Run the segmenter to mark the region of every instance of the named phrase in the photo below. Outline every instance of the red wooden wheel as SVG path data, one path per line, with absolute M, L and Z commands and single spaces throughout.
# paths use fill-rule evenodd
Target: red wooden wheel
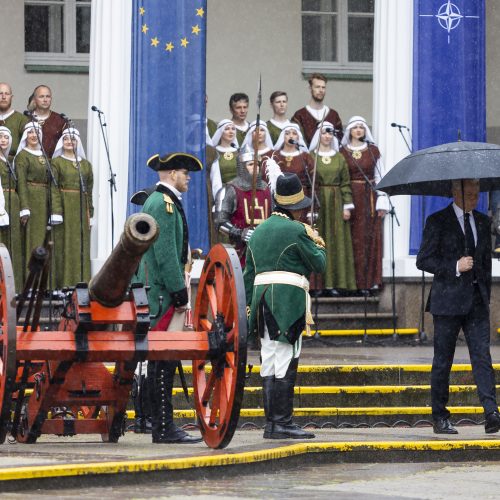
M 17 336 L 16 325 L 15 290 L 13 272 L 11 261 L 7 248 L 2 244 L 0 244 L 0 444 L 4 442 L 7 434 L 11 416 L 11 410 L 12 394 L 14 390 L 17 370 L 16 361 L 16 344 Z
M 203 437 L 208 446 L 214 448 L 224 448 L 229 444 L 236 429 L 242 402 L 245 382 L 247 326 L 245 293 L 241 265 L 235 250 L 227 245 L 217 244 L 210 251 L 205 261 L 199 283 L 194 316 L 194 330 L 199 331 L 224 330 L 226 338 L 225 347 L 222 353 L 209 359 L 193 361 L 193 381 L 195 402 L 198 420 Z

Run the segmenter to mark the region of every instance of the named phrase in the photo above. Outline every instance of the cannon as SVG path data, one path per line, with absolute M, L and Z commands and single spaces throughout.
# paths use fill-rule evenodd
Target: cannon
M 4 442 L 8 434 L 18 442 L 33 443 L 43 434 L 70 436 L 81 434 L 100 434 L 104 442 L 117 442 L 124 433 L 127 406 L 137 362 L 147 360 L 192 360 L 194 400 L 198 423 L 205 442 L 210 448 L 222 448 L 229 445 L 237 425 L 244 391 L 246 362 L 246 324 L 245 297 L 241 267 L 235 250 L 225 245 L 215 245 L 206 257 L 200 278 L 194 313 L 192 331 L 173 332 L 151 331 L 147 291 L 143 285 L 131 281 L 141 257 L 156 238 L 158 230 L 155 220 L 147 214 L 135 214 L 128 219 L 119 242 L 106 262 L 89 284 L 80 283 L 70 292 L 56 330 L 42 331 L 38 325 L 16 326 L 16 302 L 11 261 L 6 246 L 0 245 L 0 443 Z

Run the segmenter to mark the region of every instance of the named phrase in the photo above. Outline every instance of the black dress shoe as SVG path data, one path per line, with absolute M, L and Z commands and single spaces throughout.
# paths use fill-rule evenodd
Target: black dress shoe
M 267 434 L 266 438 L 273 439 L 311 439 L 315 438 L 315 434 L 301 429 L 298 425 L 294 424 L 289 424 L 285 425 L 279 424 L 274 423 L 273 427 L 271 432 Z
M 331 288 L 329 289 L 324 289 L 322 292 L 322 296 L 325 297 L 339 297 L 340 295 L 340 294 L 337 289 Z
M 448 418 L 441 418 L 443 419 L 434 420 L 433 427 L 434 433 L 439 434 L 458 434 L 458 431 L 451 424 Z
M 157 433 L 153 432 L 152 441 L 155 444 L 190 444 L 197 443 L 202 441 L 202 437 L 193 436 L 187 433 L 183 430 L 175 426 L 174 426 L 166 431 Z
M 500 414 L 496 411 L 495 411 L 487 415 L 486 414 L 485 427 L 485 432 L 489 434 L 490 433 L 497 433 L 500 429 Z

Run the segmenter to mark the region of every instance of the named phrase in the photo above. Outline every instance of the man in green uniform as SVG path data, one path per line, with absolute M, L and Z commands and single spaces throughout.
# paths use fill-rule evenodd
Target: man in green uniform
M 12 109 L 12 101 L 13 95 L 12 90 L 9 84 L 2 82 L 0 84 L 0 126 L 5 126 L 11 131 L 12 139 L 11 147 L 9 155 L 9 162 L 16 154 L 19 143 L 23 133 L 25 124 L 28 122 L 28 118 L 24 115 Z
M 159 181 L 155 190 L 144 203 L 143 212 L 149 214 L 157 221 L 160 231 L 157 239 L 144 255 L 139 266 L 139 281 L 150 287 L 148 296 L 151 313 L 155 318 L 151 322 L 152 329 L 164 331 L 183 331 L 186 311 L 190 306 L 185 273 L 189 252 L 187 222 L 181 202 L 182 193 L 187 191 L 191 171 L 198 171 L 202 169 L 202 164 L 196 157 L 183 153 L 172 153 L 162 157 L 155 155 L 148 160 L 148 166 L 159 173 Z M 149 361 L 147 371 L 149 381 L 152 421 L 152 443 L 193 443 L 201 441 L 201 437 L 192 437 L 173 423 L 172 392 L 177 361 Z
M 274 195 L 275 209 L 270 218 L 258 226 L 248 242 L 244 275 L 247 303 L 249 307 L 249 332 L 251 336 L 259 334 L 261 343 L 261 371 L 266 419 L 264 438 L 275 439 L 314 439 L 314 434 L 305 431 L 292 423 L 294 389 L 301 346 L 301 335 L 305 326 L 313 323 L 310 308 L 309 284 L 307 278 L 312 272 L 323 273 L 325 266 L 325 253 L 324 242 L 310 226 L 299 222 L 303 211 L 311 206 L 311 199 L 305 196 L 300 180 L 296 174 L 286 173 L 277 177 Z

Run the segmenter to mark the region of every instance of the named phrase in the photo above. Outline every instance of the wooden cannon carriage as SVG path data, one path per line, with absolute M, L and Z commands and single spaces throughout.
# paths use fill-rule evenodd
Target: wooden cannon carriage
M 16 326 L 21 311 L 16 306 L 12 266 L 7 249 L 0 245 L 0 444 L 5 441 L 7 434 L 19 442 L 34 443 L 41 434 L 70 435 L 100 433 L 104 442 L 116 442 L 124 432 L 127 406 L 137 361 L 150 360 L 192 360 L 195 408 L 201 432 L 206 444 L 213 448 L 224 448 L 231 440 L 237 424 L 243 395 L 246 363 L 246 321 L 244 289 L 240 263 L 233 248 L 215 245 L 206 258 L 200 279 L 194 313 L 194 330 L 185 332 L 149 331 L 150 317 L 146 290 L 143 285 L 130 283 L 142 255 L 157 238 L 157 223 L 148 214 L 135 214 L 128 219 L 119 243 L 100 271 L 88 285 L 80 284 L 69 294 L 57 331 L 43 331 L 38 327 L 37 305 L 31 321 L 26 320 L 23 326 Z M 38 259 L 44 248 L 38 247 Z

